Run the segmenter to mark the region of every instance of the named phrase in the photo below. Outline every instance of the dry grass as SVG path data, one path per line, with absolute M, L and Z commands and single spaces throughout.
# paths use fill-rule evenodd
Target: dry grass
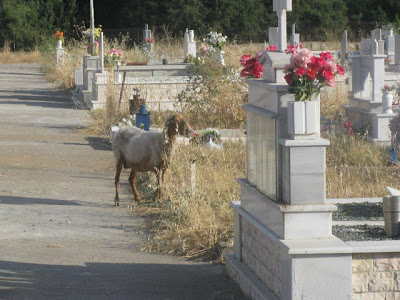
M 239 186 L 236 182 L 236 178 L 243 177 L 245 169 L 245 145 L 241 143 L 224 143 L 224 150 L 212 150 L 192 145 L 186 146 L 178 145 L 170 168 L 167 172 L 164 188 L 164 201 L 160 203 L 152 203 L 147 206 L 140 205 L 138 209 L 142 214 L 152 213 L 150 228 L 154 228 L 154 236 L 146 246 L 146 250 L 154 250 L 182 256 L 189 258 L 200 258 L 210 260 L 220 259 L 221 252 L 218 246 L 218 242 L 231 242 L 232 234 L 232 212 L 228 202 L 239 199 Z M 155 182 L 153 177 L 149 185 L 148 175 L 142 176 L 142 181 L 139 185 L 139 190 L 146 199 L 152 199 L 155 189 Z M 196 167 L 196 183 L 195 194 L 191 188 L 191 161 L 193 157 L 197 158 Z
M 349 104 L 348 91 L 348 86 L 342 82 L 340 82 L 333 88 L 327 88 L 321 92 L 321 115 L 331 120 L 338 119 L 338 116 L 342 115 L 343 111 L 342 106 Z
M 12 64 L 33 63 L 39 63 L 40 61 L 40 52 L 38 51 L 32 51 L 28 52 L 24 51 L 12 52 L 7 50 L 5 51 L 0 52 L 0 63 L 3 64 Z
M 400 183 L 399 179 L 400 171 L 399 167 L 395 166 L 388 166 L 390 161 L 390 149 L 386 147 L 381 147 L 370 143 L 366 141 L 364 136 L 357 136 L 353 137 L 342 133 L 325 136 L 330 140 L 331 144 L 327 149 L 327 198 L 346 198 L 369 197 L 381 197 L 385 195 L 385 186 L 391 186 L 395 188 L 400 188 Z

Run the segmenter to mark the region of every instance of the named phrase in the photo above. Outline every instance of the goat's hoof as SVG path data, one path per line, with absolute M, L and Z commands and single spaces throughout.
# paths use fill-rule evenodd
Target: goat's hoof
M 142 202 L 141 198 L 138 197 L 137 199 L 136 197 L 136 201 L 139 203 L 140 203 Z

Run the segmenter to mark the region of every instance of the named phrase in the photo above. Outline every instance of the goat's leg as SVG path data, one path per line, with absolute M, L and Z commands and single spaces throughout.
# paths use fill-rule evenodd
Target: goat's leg
M 135 198 L 138 203 L 141 203 L 141 199 L 137 190 L 136 184 L 135 181 L 137 173 L 134 169 L 132 169 L 129 178 L 129 182 L 134 194 Z
M 155 195 L 155 200 L 159 200 L 162 199 L 162 185 L 164 182 L 164 178 L 165 170 L 156 170 L 155 173 L 156 173 L 157 181 L 157 189 Z
M 122 168 L 123 161 L 121 160 L 119 160 L 116 167 L 115 184 L 115 189 L 116 193 L 114 203 L 115 201 L 115 206 L 119 206 L 120 203 L 119 198 L 118 192 L 119 184 L 120 175 Z

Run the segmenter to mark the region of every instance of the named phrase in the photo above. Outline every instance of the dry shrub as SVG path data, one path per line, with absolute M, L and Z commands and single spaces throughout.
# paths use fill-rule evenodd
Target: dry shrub
M 84 49 L 81 43 L 79 43 L 76 41 L 71 41 L 69 46 L 65 48 L 65 52 L 64 61 L 62 65 L 58 66 L 56 64 L 56 49 L 53 44 L 54 43 L 49 43 L 42 46 L 40 53 L 41 56 L 40 60 L 41 66 L 47 80 L 55 84 L 58 89 L 67 90 L 72 89 L 75 85 L 75 70 L 80 68 L 82 58 L 84 54 Z
M 188 68 L 190 74 L 192 74 L 191 84 L 179 96 L 179 102 L 176 108 L 181 112 L 196 129 L 211 127 L 226 128 L 241 128 L 245 120 L 245 113 L 241 106 L 247 102 L 247 86 L 244 79 L 228 72 L 211 57 L 206 57 L 204 64 L 195 65 Z
M 146 250 L 154 250 L 179 255 L 188 258 L 219 259 L 221 254 L 218 244 L 222 242 L 232 242 L 232 211 L 229 205 L 230 201 L 239 200 L 239 186 L 235 180 L 244 176 L 245 168 L 245 145 L 241 143 L 224 143 L 224 150 L 214 150 L 192 145 L 178 145 L 171 165 L 166 174 L 164 189 L 164 202 L 151 204 L 147 207 L 139 206 L 139 212 L 144 213 L 152 213 L 151 226 L 154 230 L 154 235 L 146 246 Z M 195 194 L 192 193 L 191 184 L 191 162 L 192 158 L 197 158 L 196 167 L 196 183 Z M 140 192 L 147 189 L 145 195 L 149 200 L 154 196 L 155 184 L 154 179 L 151 184 L 152 191 L 148 191 L 149 181 L 139 184 Z

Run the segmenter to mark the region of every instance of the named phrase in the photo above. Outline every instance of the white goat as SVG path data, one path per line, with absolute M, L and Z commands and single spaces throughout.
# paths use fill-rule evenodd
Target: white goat
M 148 132 L 132 126 L 122 126 L 119 131 L 110 132 L 116 165 L 115 186 L 116 193 L 115 198 L 115 206 L 119 206 L 119 198 L 118 191 L 120 174 L 123 166 L 126 168 L 131 168 L 131 172 L 129 178 L 129 182 L 134 194 L 136 201 L 141 202 L 141 199 L 136 188 L 135 179 L 138 172 L 143 172 L 154 171 L 157 177 L 157 189 L 155 195 L 155 200 L 162 198 L 160 178 L 164 183 L 164 174 L 170 163 L 171 159 L 172 149 L 175 142 L 177 134 L 188 136 L 193 133 L 191 128 L 181 114 L 175 113 L 165 119 L 162 132 Z

